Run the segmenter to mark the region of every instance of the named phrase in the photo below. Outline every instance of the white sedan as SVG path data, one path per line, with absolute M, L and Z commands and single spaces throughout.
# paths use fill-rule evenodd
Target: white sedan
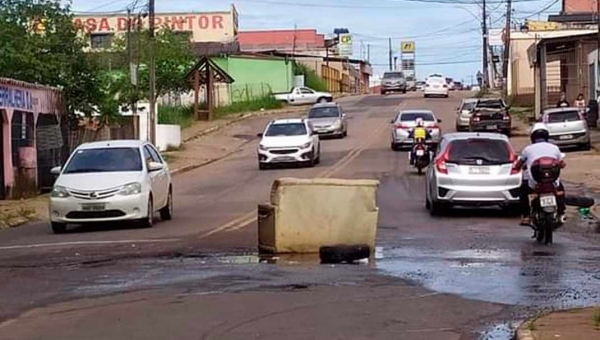
M 437 76 L 432 76 L 428 77 L 426 81 L 424 93 L 424 97 L 426 98 L 434 96 L 439 96 L 443 97 L 448 98 L 449 94 L 449 89 L 446 80 L 443 76 L 439 76 L 435 75 Z
M 140 222 L 143 227 L 152 227 L 154 214 L 159 211 L 163 220 L 170 220 L 173 215 L 172 183 L 168 166 L 154 146 L 142 141 L 107 141 L 84 144 L 78 147 L 70 157 L 63 168 L 58 167 L 51 170 L 58 176 L 50 196 L 49 212 L 52 230 L 56 233 L 65 233 L 68 224 L 80 224 L 96 222 L 131 221 Z
M 271 165 L 289 163 L 303 164 L 311 166 L 314 166 L 320 162 L 321 149 L 319 136 L 313 129 L 312 125 L 305 119 L 279 119 L 270 122 L 264 133 L 258 134 L 261 139 L 258 149 L 258 161 L 260 171 Z

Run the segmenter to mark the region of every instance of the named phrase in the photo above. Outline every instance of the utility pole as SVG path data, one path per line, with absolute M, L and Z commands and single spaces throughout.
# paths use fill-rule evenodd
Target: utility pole
M 149 131 L 149 137 L 152 144 L 156 145 L 156 111 L 155 88 L 156 75 L 155 72 L 155 24 L 155 0 L 149 0 L 149 32 L 150 38 L 149 79 L 149 101 L 150 107 L 148 120 L 150 124 Z
M 505 98 L 509 97 L 508 96 L 508 83 L 507 85 L 508 77 L 508 72 L 510 53 L 511 22 L 512 6 L 512 0 L 507 0 L 507 4 L 506 21 L 504 37 L 505 41 L 504 42 L 504 47 L 503 66 L 502 70 L 503 80 L 503 93 Z M 600 0 L 597 2 L 600 3 Z
M 598 86 L 599 83 L 600 85 L 600 80 L 598 77 L 600 73 L 600 38 L 600 0 L 596 0 L 597 4 L 597 6 L 596 19 L 598 28 L 597 39 L 597 58 L 595 74 L 594 79 L 596 80 L 594 84 L 593 85 L 595 90 L 594 95 L 596 98 L 590 98 L 590 100 L 595 99 L 596 99 L 598 95 L 600 94 Z
M 389 38 L 389 70 L 392 71 L 393 71 L 393 67 L 392 55 L 392 40 L 393 39 Z
M 367 44 L 367 62 L 371 63 L 370 62 L 370 44 Z
M 486 4 L 486 0 L 483 0 L 482 9 L 483 13 L 482 17 L 483 21 L 482 25 L 483 35 L 483 74 L 483 89 L 486 90 L 488 89 L 488 81 L 489 77 L 488 68 L 488 40 L 487 21 Z
M 133 61 L 133 53 L 131 31 L 131 26 L 132 22 L 131 15 L 131 10 L 129 7 L 127 10 L 127 33 L 126 37 L 127 49 L 127 61 L 129 66 L 131 91 L 130 100 L 130 108 L 132 115 L 133 130 L 134 134 L 134 139 L 139 139 L 139 121 L 137 115 L 137 69 Z

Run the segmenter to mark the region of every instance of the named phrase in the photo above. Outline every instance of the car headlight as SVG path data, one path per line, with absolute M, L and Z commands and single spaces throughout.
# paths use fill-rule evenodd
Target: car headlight
M 311 147 L 312 146 L 312 142 L 307 142 L 309 143 L 306 143 L 300 146 L 301 149 L 306 149 Z
M 119 195 L 123 195 L 125 196 L 139 194 L 141 193 L 141 184 L 139 183 L 131 183 L 122 187 L 118 193 Z
M 341 127 L 342 123 L 341 120 L 337 120 L 333 123 L 332 127 L 337 128 Z
M 259 144 L 259 149 L 264 151 L 268 151 L 268 148 L 261 144 Z
M 56 185 L 58 186 L 54 186 L 52 191 L 51 192 L 50 196 L 56 198 L 66 198 L 70 196 L 69 192 L 68 191 L 65 187 L 60 186 Z

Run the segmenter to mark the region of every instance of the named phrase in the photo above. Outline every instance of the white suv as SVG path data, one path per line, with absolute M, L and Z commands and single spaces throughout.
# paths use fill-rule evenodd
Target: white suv
M 259 134 L 261 138 L 258 149 L 258 156 L 259 168 L 262 170 L 271 165 L 285 163 L 298 163 L 313 166 L 320 162 L 320 143 L 319 138 L 307 120 L 303 119 L 280 119 L 271 121 L 263 133 Z

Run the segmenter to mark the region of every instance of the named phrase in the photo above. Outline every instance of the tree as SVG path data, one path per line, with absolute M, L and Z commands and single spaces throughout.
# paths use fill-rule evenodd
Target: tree
M 90 114 L 92 110 L 96 81 L 96 69 L 94 63 L 84 53 L 85 42 L 78 33 L 72 22 L 72 16 L 69 5 L 62 5 L 61 0 L 0 0 L 0 77 L 7 77 L 29 82 L 33 82 L 62 88 L 64 103 L 69 113 L 79 110 Z

